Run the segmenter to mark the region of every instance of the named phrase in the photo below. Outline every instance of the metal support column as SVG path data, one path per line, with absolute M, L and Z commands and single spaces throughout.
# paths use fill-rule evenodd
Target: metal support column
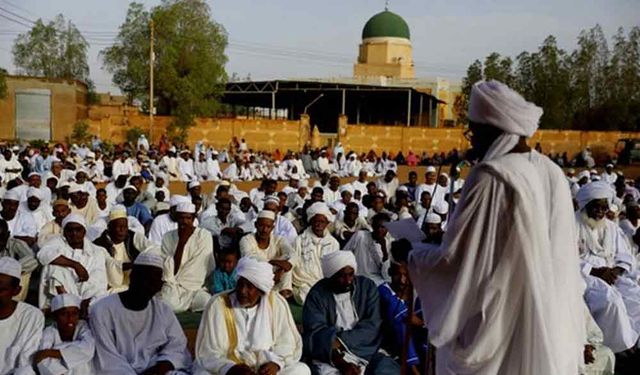
M 407 119 L 406 126 L 408 127 L 410 126 L 411 118 L 411 104 L 412 94 L 412 90 L 408 90 L 408 94 Z
M 272 91 L 272 102 L 270 114 L 270 118 L 273 119 L 276 117 L 276 113 L 275 106 L 276 104 L 275 91 Z
M 344 88 L 342 91 L 342 103 L 341 114 L 344 115 L 345 115 L 346 103 L 346 91 Z
M 424 97 L 421 93 L 420 97 L 419 106 L 419 114 L 417 126 L 423 126 L 422 122 L 423 110 L 423 97 Z

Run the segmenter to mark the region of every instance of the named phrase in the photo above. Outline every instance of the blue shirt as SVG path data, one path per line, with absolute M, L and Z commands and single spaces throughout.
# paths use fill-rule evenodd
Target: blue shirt
M 213 275 L 210 279 L 207 285 L 207 289 L 213 294 L 216 294 L 228 290 L 236 288 L 236 269 L 233 270 L 231 274 L 229 274 L 217 268 L 213 271 Z
M 148 208 L 139 202 L 135 202 L 135 203 L 127 208 L 127 215 L 132 216 L 139 220 L 141 224 L 145 225 L 153 220 L 153 217 L 150 212 Z

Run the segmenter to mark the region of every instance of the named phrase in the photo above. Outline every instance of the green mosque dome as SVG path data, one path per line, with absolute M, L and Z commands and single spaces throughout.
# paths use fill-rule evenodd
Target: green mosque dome
M 410 39 L 410 31 L 406 22 L 403 18 L 396 14 L 387 10 L 379 13 L 370 18 L 365 25 L 362 34 L 362 39 L 381 37 L 393 37 Z

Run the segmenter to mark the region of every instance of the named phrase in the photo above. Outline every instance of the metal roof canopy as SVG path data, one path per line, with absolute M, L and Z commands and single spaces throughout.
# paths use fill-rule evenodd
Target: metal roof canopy
M 347 114 L 349 124 L 365 123 L 370 124 L 408 126 L 434 126 L 437 122 L 437 103 L 446 103 L 433 96 L 409 87 L 333 82 L 294 80 L 275 80 L 271 81 L 227 82 L 222 102 L 230 105 L 272 109 L 272 117 L 277 110 L 288 109 L 288 118 L 297 121 L 304 112 L 310 115 L 312 125 L 318 125 L 320 132 L 337 132 L 338 115 Z

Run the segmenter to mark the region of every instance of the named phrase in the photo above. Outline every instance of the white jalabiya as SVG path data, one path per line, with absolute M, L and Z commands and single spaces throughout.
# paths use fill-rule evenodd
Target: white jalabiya
M 603 333 L 594 320 L 589 311 L 585 306 L 585 317 L 587 337 L 587 344 L 591 345 L 595 348 L 592 353 L 594 357 L 594 362 L 588 365 L 583 365 L 580 374 L 583 375 L 613 375 L 615 366 L 615 355 L 611 350 L 603 344 L 604 338 Z
M 286 300 L 275 291 L 260 297 L 268 299 L 267 308 L 270 316 L 267 320 L 271 326 L 267 328 L 272 332 L 272 340 L 264 345 L 267 349 L 255 349 L 253 343 L 258 339 L 253 337 L 257 331 L 256 323 L 259 311 L 258 306 L 251 308 L 244 308 L 240 306 L 234 292 L 224 292 L 212 298 L 203 315 L 196 340 L 196 348 L 195 375 L 209 374 L 224 375 L 236 364 L 243 363 L 257 371 L 260 366 L 268 362 L 273 362 L 281 366 L 277 374 L 292 375 L 309 375 L 310 371 L 307 366 L 299 362 L 302 354 L 302 341 L 294 322 Z
M 239 244 L 240 252 L 242 257 L 252 257 L 262 261 L 279 260 L 286 260 L 293 264 L 295 263 L 293 249 L 285 238 L 272 234 L 267 248 L 263 249 L 260 248 L 255 237 L 255 234 L 252 233 L 245 236 L 241 239 Z M 284 290 L 292 290 L 292 271 L 290 271 L 285 273 L 279 283 L 273 288 L 277 291 Z
M 28 207 L 26 203 L 21 203 L 20 209 L 27 212 L 31 214 L 35 222 L 36 230 L 39 232 L 49 221 L 53 220 L 54 216 L 53 218 L 51 207 L 42 203 L 40 205 L 37 209 L 32 211 Z
M 471 171 L 441 246 L 411 251 L 410 260 L 410 273 L 424 306 L 425 320 L 429 322 L 430 340 L 437 348 L 436 374 L 472 374 L 476 375 L 505 374 L 535 375 L 542 374 L 576 374 L 583 360 L 584 324 L 580 317 L 583 313 L 582 293 L 585 287 L 580 274 L 571 196 L 562 171 L 548 159 L 534 151 L 521 154 L 508 154 L 480 164 Z
M 336 239 L 332 236 L 327 231 L 323 237 L 318 237 L 312 232 L 311 228 L 307 228 L 301 235 L 296 238 L 293 249 L 295 262 L 292 272 L 292 280 L 294 296 L 298 303 L 303 304 L 310 289 L 318 281 L 323 278 L 321 263 L 322 256 L 340 250 L 340 246 Z
M 47 243 L 37 254 L 38 259 L 43 266 L 39 288 L 39 307 L 44 308 L 48 307 L 52 298 L 58 294 L 57 287 L 63 287 L 66 292 L 77 295 L 83 300 L 94 299 L 105 295 L 107 291 L 106 262 L 104 255 L 105 249 L 97 246 L 85 239 L 83 249 L 72 249 L 63 237 L 56 237 Z M 88 281 L 80 282 L 74 270 L 70 268 L 51 264 L 54 260 L 62 256 L 79 263 L 85 268 L 89 276 Z
M 345 236 L 346 232 L 355 233 L 360 230 L 371 230 L 369 223 L 362 217 L 358 217 L 355 221 L 353 226 L 349 226 L 349 225 L 345 223 L 343 219 L 339 219 L 334 223 L 333 228 L 333 234 L 342 240 L 346 240 Z
M 84 217 L 87 225 L 91 225 L 100 218 L 100 213 L 99 215 L 100 210 L 95 199 L 89 196 L 87 204 L 83 208 L 79 208 L 70 203 L 71 213 L 74 214 L 78 214 Z
M 182 181 L 190 181 L 195 178 L 197 180 L 195 173 L 193 160 L 191 159 L 184 160 L 183 158 L 179 158 L 178 163 L 179 179 Z
M 40 249 L 50 240 L 55 237 L 58 237 L 62 235 L 62 228 L 54 219 L 45 224 L 39 232 L 37 238 L 37 244 Z
M 152 299 L 144 310 L 136 311 L 125 308 L 118 294 L 108 296 L 97 302 L 90 310 L 91 329 L 95 338 L 96 352 L 94 362 L 96 372 L 102 375 L 134 375 L 142 373 L 160 361 L 170 361 L 176 370 L 172 371 L 168 375 L 188 374 L 191 366 L 191 357 L 187 349 L 187 340 L 181 327 L 175 315 L 169 306 L 156 298 Z
M 96 373 L 93 367 L 93 361 L 95 350 L 95 341 L 88 324 L 81 319 L 77 324 L 72 341 L 67 342 L 63 341 L 55 324 L 49 326 L 44 329 L 38 350 L 51 349 L 60 350 L 63 359 L 47 358 L 37 364 L 38 371 L 42 375 L 92 375 Z
M 277 214 L 274 224 L 273 234 L 283 238 L 291 245 L 293 244 L 298 235 L 295 227 L 289 219 L 280 214 Z M 251 230 L 253 232 L 255 232 L 255 223 L 251 223 L 253 224 Z
M 162 239 L 166 233 L 177 229 L 177 222 L 173 221 L 168 213 L 157 216 L 153 221 L 148 236 L 151 241 L 157 245 L 161 245 Z
M 37 234 L 37 227 L 36 222 L 32 214 L 29 212 L 18 210 L 12 220 L 6 221 L 12 236 L 14 237 L 18 236 L 31 237 L 36 238 Z
M 123 267 L 125 263 L 132 263 L 133 261 L 129 256 L 126 250 L 125 244 L 123 241 L 122 243 L 113 245 L 113 255 L 112 255 L 105 251 L 107 281 L 109 286 L 108 293 L 118 293 L 127 290 L 129 286 L 129 278 L 130 272 L 129 270 L 125 271 Z M 147 251 L 158 253 L 157 245 L 155 245 L 142 234 L 134 232 L 133 243 L 134 247 L 141 253 Z
M 609 285 L 605 281 L 589 274 L 593 268 L 604 267 L 620 267 L 629 272 L 633 263 L 633 258 L 630 253 L 626 239 L 616 224 L 606 219 L 599 223 L 597 227 L 592 228 L 587 221 L 584 212 L 580 211 L 576 215 L 578 226 L 578 233 L 580 256 L 582 260 L 582 272 L 588 287 L 584 297 L 594 318 L 604 333 L 604 344 L 615 352 L 621 352 L 634 346 L 640 335 L 640 286 L 626 273 L 618 278 L 614 286 Z
M 168 232 L 163 238 L 161 248 L 161 255 L 164 259 L 164 273 L 163 278 L 165 283 L 160 293 L 159 297 L 170 305 L 175 312 L 182 312 L 187 310 L 196 311 L 202 311 L 206 305 L 210 297 L 203 285 L 206 277 L 210 274 L 215 267 L 215 260 L 213 254 L 213 240 L 211 235 L 206 229 L 196 228 L 185 244 L 180 266 L 177 273 L 174 272 L 175 268 L 174 257 L 179 239 L 178 230 Z
M 343 250 L 352 251 L 356 258 L 357 266 L 357 275 L 361 275 L 369 278 L 378 286 L 386 282 L 391 282 L 388 272 L 391 262 L 391 244 L 393 239 L 388 233 L 384 240 L 386 247 L 387 255 L 387 259 L 383 261 L 383 253 L 381 245 L 375 241 L 370 231 L 362 230 L 355 233 L 345 245 Z
M 30 305 L 18 301 L 15 311 L 7 318 L 0 321 L 0 374 L 25 375 L 35 374 L 32 367 L 33 361 L 33 354 L 37 351 L 42 335 L 42 331 L 44 327 L 44 317 L 41 311 Z

